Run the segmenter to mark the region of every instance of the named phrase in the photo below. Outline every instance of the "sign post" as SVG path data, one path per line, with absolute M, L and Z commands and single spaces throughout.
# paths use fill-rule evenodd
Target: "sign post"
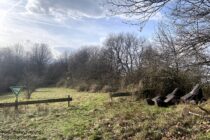
M 23 86 L 11 86 L 10 88 L 15 95 L 16 96 L 15 105 L 15 109 L 17 112 L 18 108 L 18 97 L 20 93 L 23 88 Z

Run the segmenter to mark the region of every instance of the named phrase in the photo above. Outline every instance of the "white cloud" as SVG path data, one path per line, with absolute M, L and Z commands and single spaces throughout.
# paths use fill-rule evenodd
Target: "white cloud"
M 47 20 L 38 19 L 32 19 L 26 16 L 29 16 L 27 15 L 16 15 L 17 17 L 10 13 L 13 18 L 9 18 L 9 17 L 5 20 L 0 29 L 0 47 L 5 46 L 11 46 L 17 43 L 23 44 L 30 47 L 31 46 L 24 43 L 28 41 L 35 43 L 44 43 L 48 44 L 54 51 L 55 49 L 52 48 L 66 47 L 70 47 L 69 48 L 75 49 L 81 46 L 88 45 L 95 45 L 100 41 L 97 41 L 100 37 L 104 35 L 106 31 L 101 26 L 93 24 L 89 24 L 81 21 L 80 24 L 56 24 L 55 22 L 51 22 Z M 54 32 L 54 30 L 57 30 L 57 33 Z M 66 34 L 66 31 L 70 31 L 68 32 Z M 55 54 L 57 54 L 55 51 Z
M 28 0 L 26 6 L 27 11 L 32 14 L 40 14 L 44 15 L 53 16 L 56 20 L 60 21 L 65 19 L 68 18 L 78 18 L 85 17 L 98 18 L 104 16 L 104 12 L 103 8 L 100 3 L 104 1 L 100 0 Z
M 17 0 L 0 0 L 0 16 L 4 15 L 5 11 L 9 11 L 6 15 L 2 23 L 0 23 L 0 47 L 3 46 L 12 45 L 16 43 L 23 43 L 29 41 L 35 43 L 45 43 L 49 45 L 55 53 L 55 55 L 57 54 L 54 50 L 58 48 L 70 48 L 75 49 L 78 47 L 85 45 L 91 45 L 102 44 L 105 37 L 109 34 L 113 32 L 124 32 L 133 31 L 133 25 L 130 29 L 130 25 L 122 24 L 122 17 L 118 18 L 99 18 L 104 17 L 105 11 L 99 3 L 105 0 Z M 20 5 L 13 6 L 18 2 L 20 2 Z M 30 45 L 24 44 L 25 45 L 30 47 Z
M 44 16 L 49 16 L 53 17 L 55 21 L 61 23 L 68 19 L 78 19 L 76 20 L 83 18 L 105 18 L 106 16 L 109 12 L 107 12 L 109 5 L 103 6 L 101 5 L 105 4 L 106 0 L 28 0 L 26 6 L 28 13 L 37 15 L 36 14 Z M 121 14 L 123 15 L 118 15 L 114 16 L 126 21 L 130 21 L 139 22 L 142 16 L 137 14 L 131 15 L 127 15 Z M 160 12 L 158 12 L 148 20 L 156 21 L 163 20 L 164 18 L 163 14 Z

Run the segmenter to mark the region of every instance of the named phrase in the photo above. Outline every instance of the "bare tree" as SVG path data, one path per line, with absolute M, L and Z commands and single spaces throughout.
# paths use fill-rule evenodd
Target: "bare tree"
M 27 71 L 26 68 L 24 74 L 23 78 L 23 82 L 26 89 L 26 98 L 29 99 L 30 99 L 32 94 L 40 85 L 40 83 L 44 82 L 43 81 L 42 79 L 33 73 L 29 71 Z
M 136 25 L 143 25 L 153 16 L 159 11 L 168 3 L 172 0 L 107 0 L 108 6 L 111 13 L 115 15 L 122 15 L 132 19 L 135 19 L 135 23 L 134 20 L 130 23 Z
M 204 53 L 209 46 L 210 38 L 210 27 L 209 29 L 210 23 L 210 2 L 207 0 L 174 0 L 176 1 L 168 0 L 108 0 L 108 4 L 111 12 L 115 15 L 123 15 L 137 20 L 131 21 L 135 23 L 133 24 L 141 25 L 145 23 L 154 15 L 158 12 L 161 12 L 162 9 L 165 8 L 167 9 L 167 13 L 172 21 L 173 26 L 177 28 L 177 35 L 179 38 L 178 42 L 180 42 L 179 46 L 182 46 L 182 52 L 189 55 L 194 56 L 197 64 L 205 64 L 210 65 L 210 59 L 206 53 Z
M 207 0 L 201 1 L 197 0 L 191 1 L 187 0 L 183 1 L 180 0 L 179 2 L 172 12 L 171 16 L 173 21 L 177 28 L 177 34 L 179 38 L 179 41 L 182 47 L 182 51 L 189 55 L 194 55 L 196 64 L 203 65 L 203 64 L 208 65 L 210 64 L 210 58 L 209 58 L 207 53 L 205 53 L 208 48 L 210 44 L 210 27 L 209 29 L 210 23 L 210 2 Z
M 0 84 L 0 91 L 7 91 L 9 88 L 9 86 L 15 85 L 19 82 L 22 77 L 23 70 L 24 68 L 24 55 L 20 52 L 23 52 L 23 50 L 21 46 L 20 45 L 16 45 L 14 46 L 8 47 L 0 49 L 0 80 L 2 81 Z M 15 48 L 12 48 L 13 47 Z
M 141 62 L 140 58 L 142 51 L 145 46 L 145 41 L 143 38 L 139 38 L 135 37 L 135 35 L 128 33 L 124 34 L 122 33 L 118 35 L 110 35 L 105 42 L 105 45 L 109 51 L 109 56 L 110 60 L 116 69 L 123 75 L 125 75 L 130 74 L 134 72 L 134 70 L 138 68 Z
M 182 67 L 185 63 L 185 57 L 181 50 L 181 48 L 177 42 L 177 38 L 175 33 L 174 33 L 172 29 L 169 28 L 169 26 L 162 24 L 160 24 L 158 30 L 157 34 L 156 35 L 156 39 L 155 41 L 157 42 L 161 56 L 161 58 L 164 62 L 167 69 L 173 69 L 175 73 L 175 76 L 178 76 L 179 71 L 180 67 Z
M 43 75 L 46 69 L 47 64 L 49 63 L 52 58 L 52 55 L 50 50 L 46 44 L 34 44 L 34 45 L 30 54 L 30 60 L 31 68 L 36 74 L 40 76 Z

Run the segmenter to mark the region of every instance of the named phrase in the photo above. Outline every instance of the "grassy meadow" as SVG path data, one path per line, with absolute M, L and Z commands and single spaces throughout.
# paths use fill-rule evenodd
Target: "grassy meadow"
M 14 114 L 14 108 L 6 108 L 0 109 L 0 139 L 21 139 L 29 140 L 27 139 L 54 140 L 78 140 L 83 139 L 98 140 L 102 139 L 113 140 L 129 139 L 134 140 L 142 140 L 146 139 L 151 140 L 171 140 L 178 139 L 182 140 L 197 139 L 203 140 L 210 139 L 210 127 L 209 120 L 204 118 L 188 114 L 187 112 L 191 111 L 199 113 L 204 113 L 195 105 L 187 105 L 181 104 L 176 106 L 172 106 L 168 108 L 162 108 L 154 106 L 149 106 L 143 101 L 134 101 L 130 98 L 117 98 L 110 102 L 109 94 L 105 93 L 92 93 L 78 92 L 74 90 L 65 88 L 42 88 L 33 93 L 31 100 L 67 97 L 69 94 L 73 99 L 69 108 L 66 102 L 23 106 L 19 106 L 19 114 Z M 15 100 L 14 95 L 9 94 L 0 97 L 0 102 L 14 102 Z M 20 96 L 19 100 L 25 100 L 23 92 Z M 210 110 L 210 107 L 207 102 L 204 107 Z

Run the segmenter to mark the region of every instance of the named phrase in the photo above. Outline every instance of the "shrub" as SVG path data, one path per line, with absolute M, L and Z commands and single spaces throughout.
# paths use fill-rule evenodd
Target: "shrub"
M 97 92 L 101 90 L 101 86 L 97 84 L 92 84 L 89 89 L 90 92 Z
M 66 80 L 64 79 L 59 80 L 56 84 L 56 87 L 62 87 L 66 85 Z
M 129 84 L 126 88 L 127 91 L 131 92 L 135 92 L 140 91 L 138 92 L 142 91 L 142 87 L 139 87 L 142 85 L 136 84 Z
M 56 84 L 56 87 L 70 87 L 72 84 L 72 82 L 65 79 L 63 79 L 59 80 Z
M 102 92 L 111 92 L 112 90 L 111 86 L 107 85 L 106 85 L 102 88 Z
M 143 89 L 143 84 L 141 80 L 140 80 L 137 86 L 137 91 L 142 91 Z
M 113 87 L 109 85 L 105 85 L 104 87 L 103 85 L 102 92 L 112 92 L 117 91 L 117 88 L 115 87 Z
M 89 88 L 88 84 L 84 83 L 82 83 L 76 87 L 76 90 L 79 92 L 88 91 L 89 89 Z
M 210 90 L 210 85 L 209 84 L 205 84 L 207 85 L 204 85 L 202 89 L 203 89 L 204 97 L 209 98 L 210 94 L 209 96 Z

